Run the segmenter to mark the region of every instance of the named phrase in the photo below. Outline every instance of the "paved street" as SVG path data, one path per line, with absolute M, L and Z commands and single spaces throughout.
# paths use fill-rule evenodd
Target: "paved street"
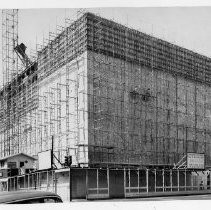
M 192 195 L 188 196 L 175 196 L 161 197 L 157 197 L 145 198 L 129 199 L 124 199 L 127 201 L 131 201 L 129 200 L 134 201 L 158 201 L 173 200 L 211 200 L 211 195 L 209 194 L 207 195 L 194 195 L 190 196 Z
M 211 194 L 208 194 L 204 195 L 198 195 L 180 196 L 174 196 L 162 197 L 158 197 L 140 198 L 133 198 L 123 199 L 125 198 L 119 199 L 114 199 L 98 200 L 88 201 L 84 199 L 74 199 L 73 202 L 119 202 L 124 202 L 141 201 L 163 201 L 180 200 L 211 200 Z
M 140 198 L 124 199 L 117 199 L 105 200 L 108 201 L 128 201 L 126 202 L 131 201 L 161 201 L 178 200 L 211 200 L 211 194 L 206 194 L 208 195 L 194 195 L 190 196 L 192 195 L 186 196 L 176 196 L 160 197 L 156 197 L 144 198 Z

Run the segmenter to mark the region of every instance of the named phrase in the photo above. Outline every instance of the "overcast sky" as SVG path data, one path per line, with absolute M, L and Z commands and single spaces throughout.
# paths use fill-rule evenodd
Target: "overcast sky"
M 118 22 L 128 26 L 153 35 L 155 36 L 174 43 L 197 52 L 211 57 L 211 7 L 163 7 L 165 8 L 157 7 L 140 7 L 138 8 L 102 8 L 88 9 L 85 11 L 90 11 L 98 14 L 106 18 L 112 19 Z M 76 15 L 77 9 L 19 9 L 19 43 L 22 42 L 26 44 L 29 53 L 31 49 L 36 49 L 36 42 L 42 44 L 43 38 L 47 38 L 49 31 L 55 31 L 56 25 L 64 25 L 65 16 L 73 19 Z M 0 85 L 2 82 L 2 72 L 0 67 Z

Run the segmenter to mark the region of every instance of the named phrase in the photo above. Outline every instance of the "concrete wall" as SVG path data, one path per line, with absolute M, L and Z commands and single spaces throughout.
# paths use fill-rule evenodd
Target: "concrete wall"
M 86 79 L 86 53 L 72 61 L 56 71 L 48 77 L 41 82 L 39 88 L 39 95 L 46 97 L 47 103 L 44 99 L 40 100 L 39 110 L 45 109 L 46 103 L 52 108 L 47 110 L 47 123 L 43 122 L 44 126 L 46 124 L 47 133 L 45 135 L 45 127 L 38 128 L 38 139 L 41 139 L 41 136 L 47 135 L 42 141 L 37 143 L 38 150 L 43 150 L 51 148 L 51 140 L 50 142 L 51 135 L 55 135 L 54 142 L 55 150 L 55 154 L 61 158 L 61 161 L 64 161 L 64 155 L 66 155 L 68 151 L 71 156 L 72 154 L 73 165 L 80 163 L 87 163 L 87 149 L 86 147 L 88 139 L 87 132 L 87 103 L 86 96 L 87 98 L 86 89 L 87 84 Z M 56 153 L 60 149 L 60 154 Z M 42 116 L 43 120 L 45 117 L 43 114 Z M 41 144 L 43 148 L 39 148 Z M 46 93 L 50 91 L 50 94 Z M 56 106 L 52 104 L 57 104 Z M 78 145 L 85 145 L 81 146 Z
M 57 69 L 52 69 L 52 73 L 48 72 L 48 76 L 43 78 L 40 82 L 36 91 L 36 94 L 38 91 L 38 108 L 28 112 L 19 119 L 20 133 L 18 145 L 13 146 L 19 148 L 19 152 L 23 152 L 31 155 L 35 155 L 39 152 L 47 150 L 51 148 L 51 143 L 52 135 L 54 135 L 54 153 L 61 162 L 64 162 L 64 156 L 68 154 L 72 155 L 73 165 L 82 164 L 87 164 L 88 160 L 88 150 L 87 146 L 88 142 L 88 124 L 87 101 L 87 95 L 86 93 L 87 87 L 86 52 L 84 54 L 61 67 Z M 40 77 L 47 72 L 39 71 L 40 65 L 38 65 L 39 77 Z M 61 165 L 57 162 L 55 162 L 60 169 Z M 33 90 L 29 93 L 33 94 Z M 49 72 L 50 69 L 45 69 Z
M 152 164 L 168 164 L 172 165 L 182 159 L 187 152 L 200 153 L 205 153 L 206 161 L 207 166 L 211 164 L 211 100 L 210 87 L 203 84 L 148 67 L 132 63 L 108 56 L 95 53 L 88 51 L 88 72 L 89 78 L 88 82 L 89 96 L 89 155 L 90 163 L 125 163 L 145 165 Z

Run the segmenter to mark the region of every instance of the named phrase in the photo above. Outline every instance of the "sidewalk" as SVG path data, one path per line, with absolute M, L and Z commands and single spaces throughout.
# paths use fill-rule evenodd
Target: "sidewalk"
M 163 192 L 157 192 L 141 193 L 140 195 L 134 196 L 130 196 L 119 198 L 117 199 L 122 199 L 122 200 L 126 199 L 139 198 L 158 197 L 162 197 L 177 196 L 201 195 L 211 194 L 211 189 L 209 190 L 199 190 L 191 191 L 181 191 Z M 88 199 L 90 200 L 82 199 L 73 199 L 72 202 L 84 202 L 104 200 L 111 200 L 116 198 L 101 199 L 97 199 L 97 198 L 95 199 Z
M 196 195 L 200 195 L 211 194 L 211 189 L 207 190 L 202 190 L 186 191 L 176 191 L 160 192 L 153 192 L 143 193 L 139 195 L 135 196 L 128 196 L 125 198 L 133 198 L 138 197 L 142 198 L 151 197 L 155 197 L 172 196 L 181 196 Z

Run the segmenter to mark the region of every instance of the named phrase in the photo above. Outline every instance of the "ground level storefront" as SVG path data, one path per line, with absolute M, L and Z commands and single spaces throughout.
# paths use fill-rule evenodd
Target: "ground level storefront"
M 175 194 L 185 192 L 210 191 L 210 171 L 179 170 L 161 169 L 130 169 L 126 168 L 122 169 L 116 168 L 117 169 L 79 168 L 66 168 L 64 169 L 43 171 L 39 171 L 32 173 L 19 176 L 9 177 L 6 184 L 7 186 L 3 188 L 10 191 L 34 189 L 38 190 L 53 191 L 60 195 L 64 201 L 68 201 L 70 198 L 70 194 L 73 199 L 95 199 L 118 198 L 143 197 L 148 195 L 171 194 Z

